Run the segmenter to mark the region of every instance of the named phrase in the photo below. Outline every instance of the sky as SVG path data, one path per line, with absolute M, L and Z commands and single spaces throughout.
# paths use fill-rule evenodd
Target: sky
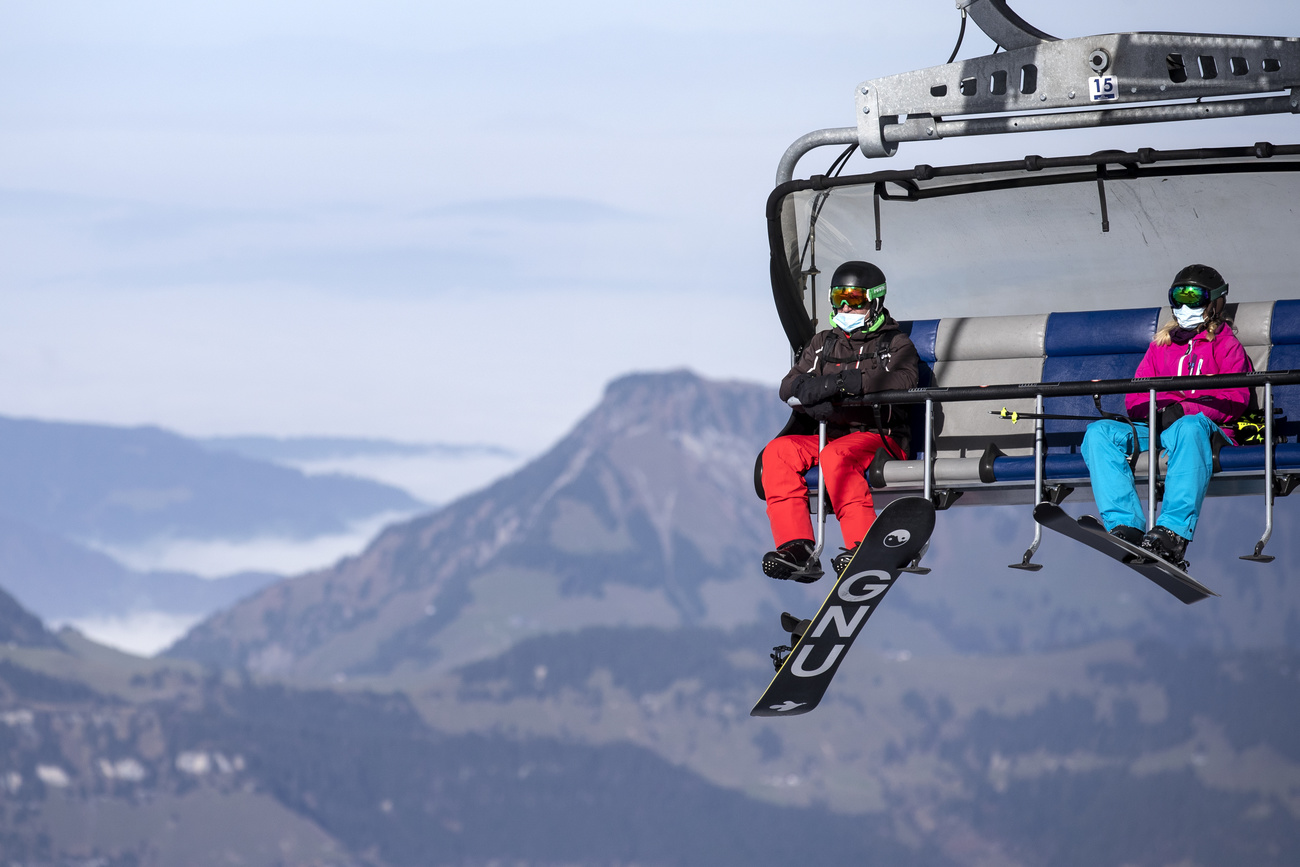
M 941 64 L 950 53 L 960 21 L 952 0 L 759 2 L 556 3 L 235 0 L 219 3 L 0 0 L 0 414 L 129 425 L 155 424 L 196 436 L 247 434 L 361 436 L 428 442 L 485 442 L 533 455 L 547 448 L 596 403 L 607 381 L 626 372 L 689 367 L 707 376 L 776 383 L 790 360 L 770 299 L 763 207 L 782 151 L 805 131 L 854 124 L 853 87 L 863 79 Z M 1096 0 L 1087 4 L 1016 0 L 1012 5 L 1028 22 L 1058 37 L 1145 29 L 1300 36 L 1300 5 L 1288 0 Z M 974 139 L 902 146 L 895 166 L 1186 142 L 1177 128 L 1033 134 L 1011 144 Z M 1184 129 L 1200 145 L 1296 140 L 1296 117 Z M 972 26 L 960 56 L 986 54 L 993 46 Z M 835 154 L 828 148 L 804 158 L 800 174 L 823 170 Z

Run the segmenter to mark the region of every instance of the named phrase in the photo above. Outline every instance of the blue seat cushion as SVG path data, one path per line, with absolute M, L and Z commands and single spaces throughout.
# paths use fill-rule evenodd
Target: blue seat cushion
M 1220 467 L 1224 472 L 1239 471 L 1262 471 L 1264 467 L 1264 445 L 1225 447 L 1220 452 Z M 1275 470 L 1291 470 L 1300 469 L 1300 443 L 1284 443 L 1275 446 Z
M 1144 353 L 1154 335 L 1162 308 L 1152 308 L 1053 313 L 1048 319 L 1045 337 L 1045 353 L 1049 358 L 1057 356 L 1102 355 Z
M 1275 348 L 1285 345 L 1300 344 L 1300 300 L 1277 300 L 1273 306 L 1270 328 L 1270 342 Z
M 1127 379 L 1133 376 L 1145 353 L 1144 346 L 1142 352 L 1100 356 L 1049 357 L 1045 359 L 1042 377 L 1044 382 L 1061 382 L 1100 379 Z M 1045 436 L 1049 454 L 1077 450 L 1089 420 L 1049 420 L 1045 421 Z M 1092 420 L 1099 418 L 1091 395 L 1068 397 L 1049 397 L 1044 400 L 1044 413 L 1082 416 Z M 1105 411 L 1121 415 L 1126 414 L 1124 394 L 1102 396 L 1102 406 Z
M 1049 482 L 1054 480 L 1086 478 L 1089 472 L 1080 454 L 1049 454 L 1045 461 L 1045 479 Z M 999 457 L 994 460 L 994 473 L 997 481 L 1033 481 L 1035 476 L 1034 460 L 1032 456 Z
M 1264 446 L 1247 446 L 1225 447 L 1220 451 L 1220 465 L 1223 472 L 1261 472 L 1264 467 Z M 1045 479 L 1049 482 L 1060 479 L 1087 478 L 1088 471 L 1081 455 L 1077 454 L 1048 454 L 1045 463 Z M 1032 456 L 998 457 L 993 464 L 997 482 L 1017 482 L 1034 481 L 1034 461 Z M 1275 448 L 1275 470 L 1300 470 L 1300 443 L 1282 443 Z
M 1300 386 L 1278 386 L 1273 389 L 1274 406 L 1285 414 L 1287 419 L 1280 432 L 1289 438 L 1294 438 L 1300 431 Z M 1268 370 L 1273 371 L 1300 369 L 1300 345 L 1274 345 L 1269 353 Z M 1284 304 L 1292 304 L 1296 302 L 1278 302 L 1277 306 Z
M 916 348 L 921 361 L 925 364 L 933 364 L 936 360 L 936 348 L 937 334 L 940 320 L 936 319 L 929 320 L 905 321 L 899 322 L 900 331 L 909 336 Z

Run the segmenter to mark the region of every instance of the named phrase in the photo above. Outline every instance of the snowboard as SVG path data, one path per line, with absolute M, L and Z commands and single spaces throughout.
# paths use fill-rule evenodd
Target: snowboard
M 1076 520 L 1058 506 L 1041 502 L 1034 508 L 1033 517 L 1039 524 L 1085 544 L 1117 560 L 1141 574 L 1186 604 L 1190 604 L 1211 596 L 1218 595 L 1172 564 L 1137 546 L 1109 534 L 1095 517 L 1086 515 Z
M 751 716 L 792 716 L 807 713 L 817 707 L 850 646 L 897 577 L 928 541 L 935 525 L 935 507 L 928 499 L 907 496 L 893 501 L 881 511 L 849 563 L 837 579 L 806 632 L 796 644 L 751 712 Z

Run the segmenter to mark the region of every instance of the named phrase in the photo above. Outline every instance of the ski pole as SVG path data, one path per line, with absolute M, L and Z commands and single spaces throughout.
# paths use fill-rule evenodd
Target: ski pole
M 1009 420 L 1014 424 L 1022 419 L 1067 420 L 1096 421 L 1105 418 L 1113 418 L 1113 416 L 1087 416 L 1060 414 L 1032 413 L 1015 412 L 1004 407 L 1000 410 L 990 410 L 989 413 Z
M 1134 451 L 1128 457 L 1129 466 L 1135 469 L 1139 452 L 1137 448 L 1139 441 L 1135 423 L 1130 418 L 1104 412 L 1099 416 L 1086 416 L 1063 414 L 1029 413 L 1017 413 L 1004 407 L 999 410 L 989 410 L 990 414 L 1009 420 L 1014 424 L 1021 419 L 1070 420 L 1094 422 L 1105 419 L 1119 421 L 1128 424 L 1133 434 Z

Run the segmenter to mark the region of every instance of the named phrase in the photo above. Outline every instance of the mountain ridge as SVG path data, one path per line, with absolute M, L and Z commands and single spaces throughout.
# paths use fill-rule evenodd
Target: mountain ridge
M 634 374 L 611 382 L 601 403 L 552 449 L 511 475 L 432 514 L 386 529 L 367 551 L 334 567 L 291 579 L 194 628 L 170 653 L 222 665 L 246 665 L 268 674 L 298 669 L 324 679 L 353 670 L 385 671 L 424 652 L 423 664 L 437 664 L 443 651 L 429 643 L 477 598 L 469 585 L 497 580 L 541 586 L 525 576 L 544 576 L 546 604 L 561 609 L 570 598 L 596 607 L 612 593 L 622 601 L 606 608 L 640 609 L 635 616 L 659 624 L 695 621 L 710 609 L 701 589 L 711 582 L 731 583 L 748 571 L 749 552 L 768 535 L 762 510 L 736 505 L 732 493 L 749 482 L 754 457 L 764 441 L 783 423 L 787 412 L 761 385 L 707 382 L 693 373 L 679 371 L 662 374 Z M 340 668 L 326 648 L 332 639 L 350 632 L 353 646 L 364 641 L 369 659 L 357 659 Z M 272 628 L 290 636 L 291 645 L 272 640 Z M 372 657 L 388 652 L 402 654 L 387 661 Z
M 770 388 L 673 373 L 625 377 L 559 444 L 518 472 L 433 514 L 391 527 L 363 554 L 277 584 L 205 621 L 168 656 L 146 661 L 105 652 L 65 630 L 64 648 L 0 648 L 0 784 L 19 775 L 15 813 L 0 812 L 0 844 L 37 847 L 45 828 L 84 829 L 90 814 L 167 815 L 216 839 L 212 853 L 270 867 L 293 838 L 311 844 L 315 863 L 416 866 L 437 852 L 463 864 L 754 864 L 806 859 L 810 836 L 827 860 L 975 866 L 1293 864 L 1300 856 L 1299 649 L 1294 628 L 1299 592 L 1282 571 L 1233 561 L 1259 529 L 1231 503 L 1208 507 L 1195 561 L 1221 598 L 1185 607 L 1142 578 L 1064 539 L 1043 539 L 1040 574 L 1011 570 L 1033 530 L 1025 509 L 955 509 L 942 513 L 924 575 L 904 575 L 861 637 L 814 715 L 755 720 L 746 713 L 772 674 L 767 648 L 782 640 L 775 613 L 815 607 L 830 583 L 806 586 L 764 579 L 757 558 L 771 542 L 751 481 L 753 455 L 786 419 Z M 156 851 L 163 832 L 125 840 L 100 837 L 78 857 Z M 1281 502 L 1275 547 L 1283 565 L 1294 552 L 1295 507 Z M 285 830 L 256 827 L 246 843 L 241 823 L 253 811 L 274 815 Z
M 345 531 L 352 520 L 384 512 L 417 510 L 424 505 L 396 487 L 362 479 L 339 477 L 308 477 L 297 470 L 205 448 L 198 443 L 155 426 L 123 427 L 0 417 L 0 513 L 41 529 L 76 539 L 130 544 L 156 538 L 236 538 L 275 534 L 298 538 Z

